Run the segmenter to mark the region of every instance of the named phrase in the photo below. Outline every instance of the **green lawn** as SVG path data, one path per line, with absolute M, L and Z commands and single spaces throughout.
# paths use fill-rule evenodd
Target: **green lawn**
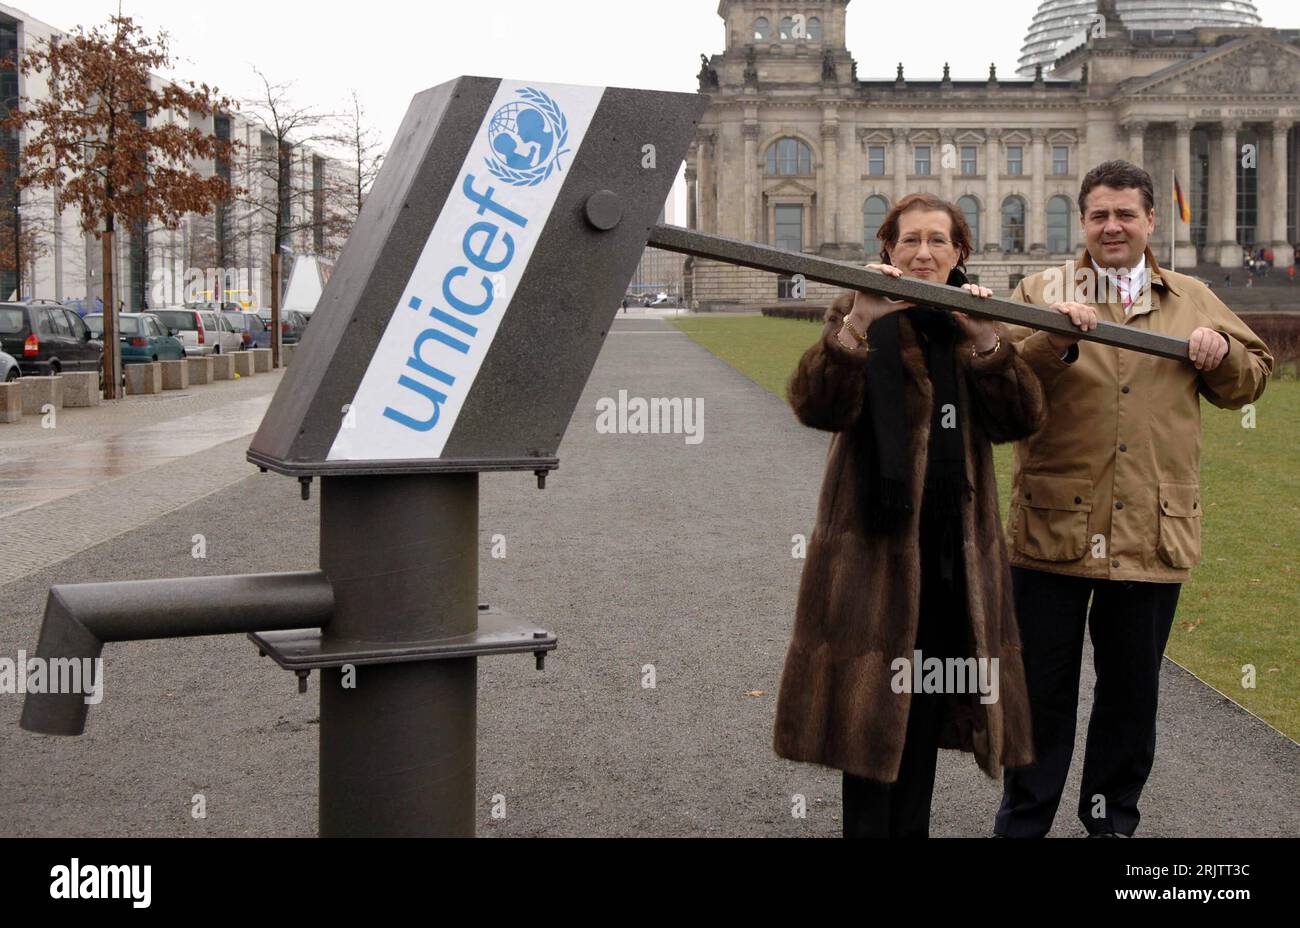
M 1203 526 L 1203 560 L 1183 588 L 1167 654 L 1203 680 L 1294 739 L 1300 739 L 1300 451 L 1300 387 L 1291 368 L 1283 379 L 1275 376 L 1256 408 L 1256 428 L 1243 428 L 1243 413 L 1221 410 L 1202 401 L 1202 497 L 1206 505 Z M 785 384 L 800 357 L 820 332 L 821 324 L 750 316 L 720 316 L 671 319 L 681 330 L 761 386 L 784 398 Z M 1004 521 L 1010 482 L 1011 447 L 995 448 Z M 1243 687 L 1243 665 L 1255 666 L 1255 687 Z

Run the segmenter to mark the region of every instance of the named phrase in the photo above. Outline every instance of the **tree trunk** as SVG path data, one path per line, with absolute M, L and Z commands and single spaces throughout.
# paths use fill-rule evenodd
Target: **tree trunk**
M 103 387 L 103 395 L 105 399 L 118 399 L 121 394 L 121 373 L 119 348 L 117 307 L 113 295 L 114 291 L 113 258 L 113 233 L 111 227 L 104 232 L 102 237 L 103 295 L 103 342 L 104 346 L 103 363 L 104 382 Z
M 281 344 L 282 346 L 280 315 L 280 256 L 278 248 L 271 255 L 271 315 L 272 337 L 272 365 L 275 369 L 281 366 Z

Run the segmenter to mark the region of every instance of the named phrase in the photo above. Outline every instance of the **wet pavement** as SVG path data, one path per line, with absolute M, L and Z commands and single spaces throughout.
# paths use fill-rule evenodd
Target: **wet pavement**
M 254 398 L 234 401 L 221 407 L 159 423 L 130 428 L 118 434 L 83 440 L 65 440 L 62 434 L 43 443 L 34 441 L 25 448 L 27 454 L 19 460 L 0 462 L 0 518 L 98 486 L 121 477 L 160 466 L 255 431 L 269 403 L 269 393 Z M 5 446 L 0 433 L 0 449 Z M 140 413 L 147 416 L 147 406 Z

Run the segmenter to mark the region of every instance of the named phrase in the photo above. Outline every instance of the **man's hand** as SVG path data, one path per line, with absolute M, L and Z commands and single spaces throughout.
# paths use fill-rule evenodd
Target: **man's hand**
M 1197 327 L 1189 338 L 1189 358 L 1198 370 L 1211 371 L 1217 368 L 1228 352 L 1228 344 L 1222 333 L 1207 327 Z
M 1071 323 L 1084 332 L 1097 328 L 1097 316 L 1095 310 L 1087 304 L 1073 301 L 1052 303 L 1050 307 L 1070 317 Z M 1049 343 L 1058 353 L 1065 352 L 1069 347 L 1077 342 L 1079 338 L 1050 332 L 1046 332 Z

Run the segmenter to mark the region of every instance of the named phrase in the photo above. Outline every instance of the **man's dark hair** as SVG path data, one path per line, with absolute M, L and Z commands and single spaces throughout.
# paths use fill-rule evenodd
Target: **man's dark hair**
M 1093 188 L 1099 186 L 1106 186 L 1116 189 L 1138 189 L 1141 193 L 1146 212 L 1154 208 L 1153 182 L 1148 172 L 1134 164 L 1123 160 L 1111 160 L 1094 167 L 1083 177 L 1078 198 L 1078 204 L 1081 216 L 1085 214 L 1086 197 Z

